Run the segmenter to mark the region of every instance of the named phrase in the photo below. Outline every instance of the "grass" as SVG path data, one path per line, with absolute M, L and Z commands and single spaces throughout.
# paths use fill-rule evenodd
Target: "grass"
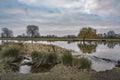
M 7 45 L 5 46 L 9 46 L 7 47 L 9 48 L 5 47 L 2 49 L 1 58 L 3 59 L 0 59 L 0 80 L 78 80 L 76 79 L 81 80 L 88 80 L 90 79 L 90 75 L 92 75 L 88 72 L 82 72 L 77 69 L 79 68 L 75 68 L 73 65 L 75 56 L 74 58 L 71 53 L 72 52 L 65 51 L 67 52 L 61 52 L 61 54 L 57 52 L 43 52 L 33 51 L 31 54 L 31 58 L 32 56 L 33 63 L 31 71 L 33 73 L 27 74 L 23 74 L 25 75 L 21 74 L 12 72 L 10 71 L 16 71 L 20 68 L 18 67 L 10 66 L 9 63 L 15 59 L 15 58 L 20 56 L 21 54 L 20 52 L 22 48 L 12 47 L 12 45 L 5 44 Z M 81 64 L 81 62 L 79 62 L 76 64 L 84 65 L 84 64 Z M 86 63 L 85 66 L 86 65 L 87 65 Z M 40 73 L 41 72 L 43 73 Z M 36 73 L 38 74 L 35 74 Z M 8 77 L 5 77 L 6 76 Z
M 31 54 L 33 60 L 34 66 L 33 64 L 32 71 L 35 72 L 39 72 L 44 69 L 46 70 L 43 71 L 48 71 L 49 69 L 49 72 L 40 73 L 34 74 L 36 73 L 22 74 L 13 72 L 9 72 L 13 70 L 11 69 L 15 69 L 17 70 L 19 68 L 15 67 L 16 68 L 12 67 L 12 68 L 8 65 L 9 61 L 10 61 L 15 57 L 16 57 L 20 55 L 19 50 L 21 48 L 12 47 L 7 44 L 6 43 L 7 47 L 3 48 L 5 49 L 1 48 L 3 50 L 1 54 L 0 55 L 2 59 L 0 59 L 0 80 L 120 80 L 120 71 L 119 69 L 110 71 L 100 72 L 95 72 L 89 71 L 91 72 L 84 71 L 86 72 L 82 72 L 78 69 L 90 69 L 91 65 L 91 61 L 90 61 L 86 58 L 77 58 L 72 56 L 70 52 L 66 52 L 62 54 L 59 54 L 55 52 L 47 52 L 49 53 L 43 52 L 38 52 L 36 51 Z M 46 66 L 47 70 L 43 67 L 44 66 Z M 9 47 L 8 48 L 8 49 L 5 48 Z M 7 69 L 7 73 L 6 71 Z
M 65 53 L 63 54 L 61 60 L 62 58 L 62 64 L 66 66 L 70 66 L 75 67 L 79 69 L 90 69 L 91 68 L 91 64 L 92 64 L 90 60 L 86 58 L 82 57 L 79 58 L 72 56 L 72 54 L 68 52 L 69 53 Z
M 91 65 L 90 61 L 88 59 L 82 58 L 79 59 L 73 56 L 72 55 L 70 51 L 66 51 L 59 53 L 61 52 L 51 52 L 53 51 L 48 52 L 40 51 L 42 52 L 34 51 L 31 53 L 31 55 L 33 63 L 31 72 L 35 73 L 42 72 L 47 72 L 56 65 L 58 64 L 62 64 L 62 65 L 70 67 L 74 67 L 74 66 L 80 69 L 86 68 L 84 69 L 89 69 Z M 22 44 L 11 43 L 7 43 L 7 45 L 6 43 L 2 49 L 0 56 L 1 60 L 1 70 L 4 69 L 2 70 L 7 70 L 7 67 L 9 71 L 10 70 L 10 66 L 9 64 L 16 60 L 16 59 L 20 57 L 22 49 L 21 46 L 22 48 Z
M 58 63 L 58 58 L 57 54 L 56 54 L 53 52 L 48 53 L 40 52 L 34 51 L 36 52 L 32 52 L 31 56 L 32 56 L 33 61 L 37 67 L 42 66 L 53 66 Z
M 33 53 L 32 51 L 31 57 L 32 55 L 33 64 L 34 64 L 32 68 L 33 69 L 32 72 L 38 72 L 50 70 L 51 68 L 58 64 L 61 64 L 65 66 L 71 67 L 75 67 L 79 69 L 90 69 L 91 67 L 91 61 L 86 58 L 79 58 L 72 56 L 71 52 L 61 53 L 63 54 L 58 54 L 54 52 L 50 52 L 48 53 L 44 52 L 40 52 L 34 51 Z
M 15 72 L 19 70 L 19 67 L 18 66 L 14 66 L 10 65 L 11 61 L 15 60 L 12 58 L 3 58 L 5 59 L 0 59 L 0 72 L 5 72 L 14 71 Z
M 0 80 L 120 80 L 120 70 L 113 70 L 101 72 L 95 72 L 91 71 L 89 72 L 85 71 L 87 72 L 82 72 L 71 67 L 64 66 L 64 65 L 59 64 L 57 65 L 50 70 L 49 72 L 41 73 L 34 73 L 30 74 L 32 73 L 27 74 L 23 74 L 12 72 L 6 72 L 8 73 L 4 72 L 1 72 L 0 75 Z
M 86 58 L 82 57 L 83 58 L 74 58 L 74 66 L 75 66 L 79 69 L 90 69 L 91 67 L 91 61 Z
M 61 65 L 56 65 L 55 67 L 50 70 L 50 72 L 41 73 L 31 74 L 22 74 L 10 72 L 6 73 L 0 73 L 0 80 L 90 80 L 91 73 L 89 72 L 87 72 L 73 71 L 74 70 L 70 67 L 69 67 Z
M 70 41 L 79 40 L 76 38 L 0 38 L 0 40 L 15 40 L 24 41 L 22 40 L 26 41 L 30 40 L 37 41 Z
M 1 44 L 2 48 L 2 49 L 11 48 L 18 47 L 16 48 L 21 48 L 22 50 L 23 44 L 24 43 L 19 43 L 11 42 L 7 42 L 9 43 L 4 43 L 2 46 Z
M 19 56 L 20 54 L 20 48 L 14 47 L 5 49 L 1 52 L 1 56 L 2 58 L 9 57 L 14 57 L 15 58 Z
M 61 65 L 56 65 L 55 67 L 50 70 L 50 72 L 43 73 L 31 74 L 32 73 L 28 74 L 23 74 L 11 72 L 6 72 L 8 73 L 4 72 L 1 72 L 0 75 L 0 80 L 120 80 L 120 70 L 113 70 L 101 72 L 91 72 L 93 71 L 89 72 L 81 72 L 77 70 L 76 72 L 74 68 L 73 70 L 73 68 Z
M 19 67 L 10 65 L 12 62 L 13 61 L 18 57 L 20 56 L 20 48 L 15 47 L 13 48 L 14 47 L 11 48 L 3 49 L 0 54 L 0 59 L 1 57 L 0 62 L 0 72 L 5 71 L 5 72 L 8 71 L 6 72 L 11 71 L 18 71 Z
M 67 53 L 63 53 L 61 57 L 61 61 L 63 65 L 70 66 L 74 65 L 73 64 L 73 57 L 71 53 L 69 52 L 65 52 Z
M 110 71 L 98 72 L 94 73 L 91 75 L 91 79 L 89 80 L 120 80 L 120 70 L 108 70 Z
M 46 52 L 48 53 L 44 52 L 40 52 L 34 51 L 33 53 L 32 51 L 31 57 L 32 55 L 33 64 L 35 64 L 31 67 L 33 68 L 32 72 L 36 72 L 37 70 L 37 72 L 42 71 L 46 71 L 50 69 L 56 65 L 56 63 L 57 65 L 59 61 L 58 56 L 55 52 L 48 52 L 50 53 Z
M 36 41 L 82 41 L 84 40 L 79 38 L 75 37 L 77 38 L 0 38 L 0 40 L 12 40 L 25 41 L 31 40 Z M 120 40 L 120 39 L 85 39 L 85 41 L 111 41 L 115 42 L 115 41 L 119 42 Z
M 1 45 L 2 47 L 1 46 L 0 59 L 0 72 L 5 71 L 3 72 L 14 71 L 18 71 L 19 67 L 14 65 L 11 65 L 14 60 L 18 58 L 21 54 L 20 52 L 22 48 L 21 47 L 22 45 L 21 44 L 11 43 L 7 43 L 3 45 Z

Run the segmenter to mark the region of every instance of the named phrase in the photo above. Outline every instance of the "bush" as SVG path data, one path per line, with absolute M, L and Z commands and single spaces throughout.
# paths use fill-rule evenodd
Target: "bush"
M 62 54 L 61 59 L 62 64 L 68 66 L 72 66 L 73 62 L 73 57 L 71 53 L 69 52 Z

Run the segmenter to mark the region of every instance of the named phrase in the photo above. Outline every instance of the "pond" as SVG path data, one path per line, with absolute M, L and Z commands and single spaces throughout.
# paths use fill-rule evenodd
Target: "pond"
M 113 69 L 118 63 L 118 62 L 120 59 L 120 42 L 88 42 L 90 41 L 84 42 L 73 42 L 57 41 L 53 42 L 43 41 L 35 41 L 37 42 L 32 42 L 35 43 L 51 44 L 57 45 L 64 48 L 74 50 L 74 52 L 72 54 L 75 56 L 82 56 L 86 57 L 92 61 L 92 66 L 91 68 L 96 71 L 104 71 Z M 21 70 L 23 70 L 24 73 L 24 69 L 26 69 L 30 70 L 30 66 L 26 67 L 28 66 L 21 66 L 20 69 Z M 31 43 L 31 41 L 21 41 L 24 43 Z M 8 41 L 11 42 L 20 42 L 18 41 Z M 1 42 L 2 44 L 2 41 Z M 21 71 L 20 72 L 22 73 Z

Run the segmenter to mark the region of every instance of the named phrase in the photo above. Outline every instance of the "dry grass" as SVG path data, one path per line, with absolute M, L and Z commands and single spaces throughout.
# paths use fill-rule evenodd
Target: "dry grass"
M 25 51 L 27 53 L 31 53 L 33 51 L 46 52 L 57 52 L 61 53 L 66 51 L 70 51 L 70 50 L 60 47 L 59 47 L 55 45 L 49 44 L 38 44 L 34 43 L 34 44 L 29 43 L 25 43 L 24 45 L 23 43 L 23 51 Z
M 73 51 L 71 50 L 70 50 L 60 47 L 56 45 L 48 44 L 43 44 L 39 43 L 41 44 L 35 43 L 34 44 L 28 43 L 15 43 L 11 42 L 13 43 L 6 43 L 2 45 L 0 45 L 0 50 L 7 49 L 5 48 L 10 48 L 14 47 L 21 48 L 22 52 L 26 53 L 30 53 L 34 51 L 45 52 L 56 52 L 59 53 L 57 52 L 62 53 L 68 51 Z
M 0 73 L 0 80 L 90 80 L 90 74 L 92 73 L 88 72 L 83 72 L 77 71 L 77 70 L 70 67 L 68 67 L 61 65 L 56 65 L 52 70 L 51 68 L 50 72 L 43 73 L 31 74 L 23 74 L 8 72 L 10 73 Z
M 91 79 L 92 80 L 120 80 L 120 70 L 111 70 L 109 71 L 99 72 L 92 74 Z

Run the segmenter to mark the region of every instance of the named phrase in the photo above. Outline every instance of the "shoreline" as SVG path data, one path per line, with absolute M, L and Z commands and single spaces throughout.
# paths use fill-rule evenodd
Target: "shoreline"
M 25 41 L 31 41 L 29 40 L 34 41 L 82 41 L 84 40 L 83 39 L 77 38 L 0 38 L 0 40 L 12 40 Z M 83 41 L 102 41 L 111 42 L 120 42 L 120 39 L 86 39 Z

